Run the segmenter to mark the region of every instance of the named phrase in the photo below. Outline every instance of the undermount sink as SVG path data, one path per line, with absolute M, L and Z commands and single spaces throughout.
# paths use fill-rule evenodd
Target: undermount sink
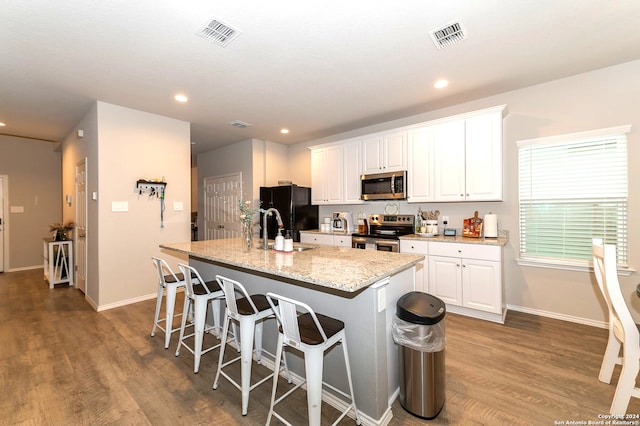
M 303 245 L 297 246 L 299 245 L 294 245 L 293 249 L 294 253 L 296 251 L 300 252 L 309 250 L 317 248 L 314 246 L 301 246 Z

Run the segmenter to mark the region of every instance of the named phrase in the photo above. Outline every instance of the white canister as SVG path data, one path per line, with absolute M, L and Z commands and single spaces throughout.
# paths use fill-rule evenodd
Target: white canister
M 426 233 L 431 234 L 437 234 L 438 232 L 438 221 L 436 220 L 425 220 L 426 224 L 425 226 L 426 228 Z

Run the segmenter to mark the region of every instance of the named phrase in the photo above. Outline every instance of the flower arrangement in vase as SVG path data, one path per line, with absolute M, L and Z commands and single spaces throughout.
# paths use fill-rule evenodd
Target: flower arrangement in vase
M 73 230 L 76 226 L 74 222 L 71 221 L 65 224 L 59 223 L 55 223 L 50 226 L 50 230 L 52 234 L 54 241 L 65 241 L 69 239 L 69 232 Z
M 242 228 L 242 236 L 245 241 L 248 248 L 251 246 L 253 235 L 253 228 L 254 226 L 253 215 L 262 211 L 264 211 L 260 208 L 253 209 L 253 202 L 250 200 L 243 201 L 241 197 L 238 201 L 238 206 L 240 213 L 240 221 Z

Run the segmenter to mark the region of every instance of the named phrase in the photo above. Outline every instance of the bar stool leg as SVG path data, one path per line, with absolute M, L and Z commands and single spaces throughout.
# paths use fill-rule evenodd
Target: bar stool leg
M 225 313 L 225 317 L 222 335 L 221 340 L 221 345 L 220 349 L 218 365 L 216 374 L 214 380 L 213 386 L 212 386 L 214 390 L 218 388 L 220 374 L 223 362 L 224 354 L 226 346 L 228 332 L 230 320 L 229 316 Z M 233 335 L 237 337 L 237 334 Z M 236 342 L 237 345 L 237 339 Z
M 242 405 L 242 415 L 246 415 L 248 410 L 248 404 L 250 388 L 250 382 L 252 362 L 252 358 L 254 339 L 254 334 L 256 326 L 255 319 L 247 316 L 241 316 L 239 321 L 240 325 L 241 367 L 241 383 Z
M 174 307 L 176 298 L 177 288 L 177 284 L 173 283 L 167 283 L 166 288 L 166 312 L 165 335 L 165 350 L 169 347 L 171 335 L 173 328 L 173 323 Z
M 255 343 L 256 360 L 259 365 L 261 363 L 262 343 L 263 325 L 263 321 L 261 321 L 255 324 L 255 335 L 254 339 Z
M 280 333 L 278 333 L 278 337 L 277 346 L 274 363 L 274 373 L 270 405 L 270 409 L 266 423 L 266 425 L 270 425 L 271 419 L 274 412 L 274 408 L 277 390 L 278 375 L 280 375 L 275 372 L 279 370 L 280 361 L 282 356 L 283 348 L 283 335 Z M 289 383 L 291 383 L 290 373 L 287 369 Z
M 354 392 L 351 374 L 350 364 L 348 354 L 346 339 L 346 336 L 341 342 L 343 349 L 344 356 L 347 376 L 352 404 L 354 412 L 356 424 L 359 425 L 361 424 L 361 420 L 359 416 L 354 396 Z
M 215 299 L 211 301 L 213 317 L 214 327 L 214 334 L 216 338 L 220 339 L 221 332 L 220 319 L 220 311 L 221 313 L 220 307 L 222 303 L 222 299 Z
M 158 322 L 160 311 L 164 290 L 163 286 L 159 285 L 158 287 L 157 300 L 155 313 L 154 322 L 151 334 L 152 338 L 155 334 L 155 333 Z
M 194 331 L 195 335 L 194 348 L 194 373 L 198 373 L 201 356 L 202 346 L 204 334 L 207 305 L 207 300 L 201 298 L 197 298 L 194 302 Z
M 175 354 L 176 357 L 179 356 L 185 329 L 189 310 L 190 308 L 190 298 L 185 297 L 183 307 L 183 313 L 181 323 L 180 333 L 177 348 Z
M 318 348 L 311 349 L 305 351 L 305 371 L 307 383 L 307 395 L 309 422 L 309 426 L 321 426 L 322 383 L 324 354 L 323 349 L 319 344 Z

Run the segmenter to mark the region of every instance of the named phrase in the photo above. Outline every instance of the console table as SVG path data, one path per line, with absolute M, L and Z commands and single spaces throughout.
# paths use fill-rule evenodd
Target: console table
M 66 283 L 70 286 L 74 285 L 73 277 L 74 267 L 73 246 L 72 241 L 55 241 L 50 238 L 45 238 L 43 242 L 44 270 L 44 279 L 49 282 L 49 287 L 53 289 L 56 284 L 62 284 Z

